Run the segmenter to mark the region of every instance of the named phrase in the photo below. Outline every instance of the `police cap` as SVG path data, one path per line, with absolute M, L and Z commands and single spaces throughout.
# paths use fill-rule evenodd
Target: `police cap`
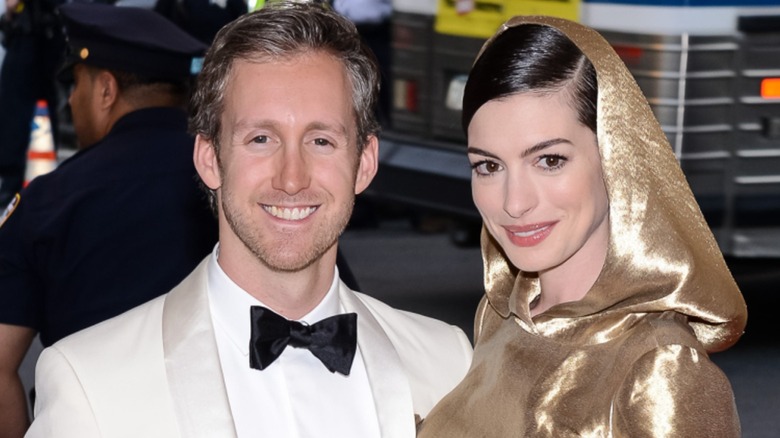
M 124 7 L 95 3 L 66 3 L 59 8 L 68 41 L 69 52 L 65 67 L 68 71 L 74 63 L 81 63 L 95 67 L 132 73 L 159 80 L 175 80 L 199 73 L 206 46 L 154 11 L 133 7 Z

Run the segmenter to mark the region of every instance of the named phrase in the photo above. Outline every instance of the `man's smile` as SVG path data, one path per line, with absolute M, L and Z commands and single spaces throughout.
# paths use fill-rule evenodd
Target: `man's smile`
M 263 204 L 262 208 L 271 215 L 277 218 L 295 221 L 302 220 L 310 216 L 318 207 L 313 206 L 303 207 L 285 207 Z

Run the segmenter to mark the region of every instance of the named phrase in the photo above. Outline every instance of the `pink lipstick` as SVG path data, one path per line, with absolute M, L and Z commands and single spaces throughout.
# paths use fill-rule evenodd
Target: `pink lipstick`
M 558 221 L 553 221 L 549 222 L 539 223 L 520 226 L 504 226 L 509 240 L 515 245 L 521 247 L 532 247 L 542 242 L 552 231 L 557 222 Z

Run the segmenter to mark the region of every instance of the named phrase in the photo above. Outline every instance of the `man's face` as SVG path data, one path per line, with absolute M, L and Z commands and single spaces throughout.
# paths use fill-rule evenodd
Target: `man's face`
M 274 271 L 295 272 L 310 266 L 331 251 L 335 260 L 335 244 L 351 215 L 355 194 L 364 190 L 376 172 L 377 142 L 373 137 L 361 155 L 357 152 L 355 120 L 351 103 L 351 87 L 342 64 L 324 52 L 312 52 L 284 60 L 259 63 L 236 61 L 229 78 L 223 110 L 219 161 L 210 144 L 200 137 L 196 142 L 196 164 L 206 185 L 217 190 L 220 213 L 220 263 L 242 263 L 242 258 L 251 257 Z
M 97 128 L 97 121 L 98 113 L 96 109 L 98 104 L 97 95 L 97 81 L 89 68 L 81 64 L 76 64 L 73 68 L 73 72 L 74 84 L 69 99 L 73 121 L 74 128 L 79 146 L 81 148 L 90 146 L 102 139 L 102 135 Z

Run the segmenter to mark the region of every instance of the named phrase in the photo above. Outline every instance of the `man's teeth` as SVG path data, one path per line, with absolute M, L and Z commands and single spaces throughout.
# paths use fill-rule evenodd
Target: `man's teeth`
M 316 209 L 316 207 L 290 208 L 284 208 L 273 206 L 263 206 L 264 209 L 273 216 L 279 218 L 286 220 L 300 220 L 304 219 L 312 214 Z

